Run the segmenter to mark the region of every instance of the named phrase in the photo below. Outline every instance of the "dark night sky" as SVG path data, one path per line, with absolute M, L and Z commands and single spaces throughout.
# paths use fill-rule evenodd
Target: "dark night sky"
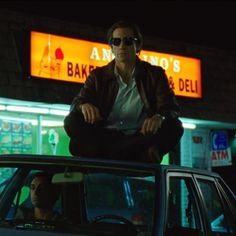
M 170 40 L 179 41 L 232 51 L 236 51 L 236 37 L 235 32 L 236 24 L 236 3 L 233 1 L 173 1 L 122 1 L 81 1 L 61 1 L 49 1 L 1 1 L 0 7 L 6 7 L 14 10 L 15 9 L 36 14 L 53 17 L 65 20 L 70 20 L 85 24 L 89 24 L 107 29 L 113 22 L 122 19 L 130 19 L 139 25 L 144 36 L 147 35 Z

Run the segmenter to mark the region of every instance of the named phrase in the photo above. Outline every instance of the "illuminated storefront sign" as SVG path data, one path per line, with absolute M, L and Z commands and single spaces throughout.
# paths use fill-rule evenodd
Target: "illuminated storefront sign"
M 109 45 L 88 41 L 64 37 L 48 34 L 36 32 L 31 32 L 31 67 L 30 72 L 31 76 L 35 77 L 73 82 L 84 83 L 85 79 L 94 68 L 105 65 L 113 59 L 113 56 Z M 202 94 L 201 87 L 201 67 L 200 60 L 192 58 L 175 55 L 142 50 L 139 56 L 142 60 L 147 61 L 154 65 L 161 66 L 166 70 L 170 85 L 174 90 L 176 95 L 197 98 L 201 98 Z
M 212 133 L 211 158 L 212 162 L 212 166 L 223 166 L 232 165 L 232 162 L 231 149 L 228 145 L 228 136 L 226 131 L 222 130 L 220 131 L 213 131 Z

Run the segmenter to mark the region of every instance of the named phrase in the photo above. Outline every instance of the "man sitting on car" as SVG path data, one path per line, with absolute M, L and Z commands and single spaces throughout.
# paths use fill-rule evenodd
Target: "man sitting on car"
M 51 183 L 51 176 L 44 172 L 37 172 L 33 177 L 31 182 L 30 185 L 30 194 L 32 206 L 32 208 L 30 208 L 20 207 L 17 211 L 15 218 L 18 219 L 27 219 L 48 220 L 57 220 L 60 216 L 58 213 L 53 211 L 53 207 L 55 203 L 59 196 L 59 188 Z

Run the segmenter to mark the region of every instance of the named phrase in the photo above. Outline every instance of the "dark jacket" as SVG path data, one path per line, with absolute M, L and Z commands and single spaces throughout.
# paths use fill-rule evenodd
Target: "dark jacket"
M 151 116 L 158 113 L 164 116 L 178 116 L 179 111 L 179 107 L 176 101 L 173 90 L 169 86 L 168 80 L 164 70 L 158 66 L 154 66 L 148 63 L 137 58 L 136 60 L 135 77 L 136 82 L 139 93 L 144 104 L 145 109 L 148 115 Z M 79 94 L 75 97 L 71 107 L 72 112 L 77 111 L 76 106 L 85 103 L 91 103 L 97 107 L 100 111 L 102 117 L 106 120 L 108 116 L 111 111 L 112 107 L 119 89 L 118 83 L 114 73 L 114 68 L 115 62 L 114 60 L 105 66 L 94 69 L 90 74 L 85 82 L 84 87 L 80 90 Z

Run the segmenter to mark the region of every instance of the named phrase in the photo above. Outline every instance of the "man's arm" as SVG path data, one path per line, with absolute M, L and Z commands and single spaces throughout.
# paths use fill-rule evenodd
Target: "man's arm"
M 158 130 L 161 126 L 164 119 L 164 117 L 158 114 L 156 114 L 149 118 L 146 118 L 143 123 L 142 127 L 140 131 L 143 135 L 150 134 L 156 134 Z
M 94 124 L 102 120 L 102 117 L 98 108 L 92 104 L 90 103 L 86 103 L 79 105 L 79 110 L 80 108 L 84 117 L 85 122 L 92 124 Z
M 83 87 L 82 87 L 77 95 L 78 96 L 75 96 L 71 105 L 70 112 L 76 112 L 81 111 L 81 105 L 87 103 L 95 105 L 96 103 L 96 84 L 95 86 L 96 81 L 96 77 L 94 73 L 92 71 L 89 76 L 87 78 L 85 82 Z

